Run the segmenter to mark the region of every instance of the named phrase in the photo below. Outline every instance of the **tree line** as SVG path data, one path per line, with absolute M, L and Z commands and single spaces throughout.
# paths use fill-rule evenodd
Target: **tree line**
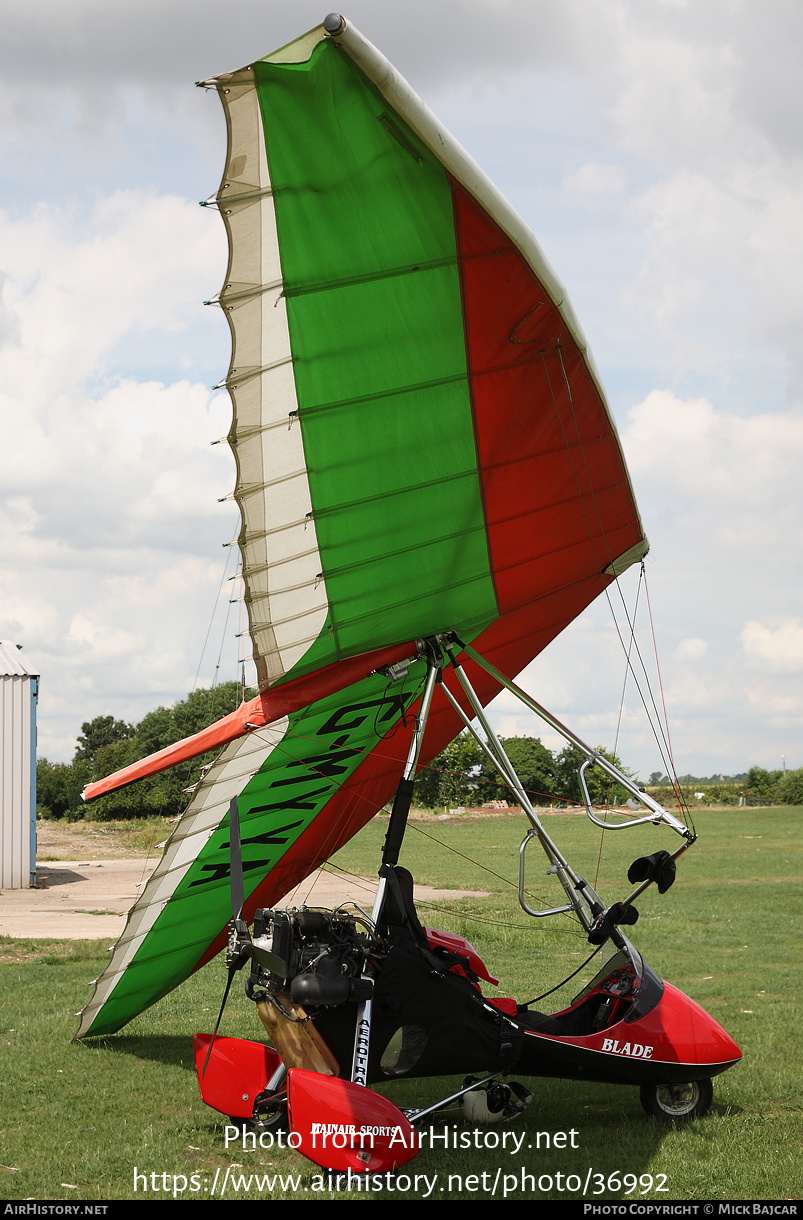
M 471 734 L 466 731 L 456 738 L 426 767 L 419 772 L 415 782 L 414 801 L 423 808 L 475 807 L 498 800 L 512 803 L 515 799 L 484 752 Z M 499 739 L 533 805 L 580 804 L 582 797 L 578 772 L 586 755 L 570 744 L 559 751 L 552 752 L 537 738 L 523 736 Z M 587 768 L 585 776 L 592 803 L 596 805 L 619 804 L 627 800 L 628 792 L 598 768 Z M 616 756 L 601 747 L 596 750 L 626 775 L 633 777 Z
M 45 757 L 37 763 L 37 812 L 47 818 L 114 820 L 157 815 L 176 818 L 188 804 L 188 789 L 195 783 L 204 764 L 213 761 L 214 752 L 140 781 L 85 805 L 80 795 L 86 785 L 197 732 L 239 706 L 243 688 L 235 681 L 214 688 L 197 690 L 172 707 L 156 707 L 136 725 L 104 715 L 83 724 L 72 763 L 50 763 Z M 415 782 L 414 803 L 422 808 L 443 809 L 477 806 L 514 799 L 476 740 L 465 730 L 433 760 L 419 771 Z M 574 745 L 552 752 L 537 738 L 523 736 L 500 739 L 533 805 L 580 804 L 582 800 L 578 772 L 585 756 Z M 773 772 L 756 767 L 720 786 L 687 775 L 680 780 L 686 793 L 704 787 L 706 799 L 720 804 L 803 804 L 803 769 Z M 629 794 L 597 767 L 585 771 L 593 805 L 620 805 Z M 654 772 L 646 786 L 664 805 L 675 797 L 668 777 Z M 615 755 L 598 746 L 597 751 L 632 779 L 633 775 Z
M 108 715 L 83 723 L 72 763 L 50 763 L 45 757 L 37 762 L 37 812 L 44 817 L 106 821 L 154 815 L 177 818 L 187 805 L 186 789 L 197 780 L 200 767 L 214 758 L 215 751 L 99 798 L 87 805 L 81 800 L 81 793 L 86 785 L 197 732 L 237 708 L 242 698 L 241 684 L 231 681 L 214 688 L 196 690 L 172 707 L 159 707 L 148 713 L 136 726 Z
M 747 773 L 744 785 L 744 795 L 747 800 L 769 804 L 792 805 L 803 805 L 803 767 L 789 771 L 783 770 L 770 771 L 754 766 Z
M 213 752 L 118 790 L 85 805 L 80 796 L 85 786 L 196 732 L 236 708 L 243 694 L 239 684 L 231 681 L 216 688 L 197 690 L 172 707 L 157 707 L 135 725 L 109 716 L 99 716 L 83 725 L 71 763 L 50 763 L 45 757 L 37 763 L 37 810 L 41 817 L 105 821 L 157 815 L 179 817 L 188 803 L 187 789 L 197 780 L 201 768 L 215 757 Z M 465 731 L 428 765 L 420 769 L 415 783 L 414 804 L 426 808 L 453 808 L 514 799 L 475 740 Z M 501 739 L 519 777 L 533 804 L 580 803 L 581 795 L 577 773 L 584 756 L 571 745 L 553 754 L 538 738 L 518 737 Z M 621 803 L 628 794 L 596 768 L 585 773 L 593 803 Z M 616 756 L 600 750 L 611 761 L 623 769 Z

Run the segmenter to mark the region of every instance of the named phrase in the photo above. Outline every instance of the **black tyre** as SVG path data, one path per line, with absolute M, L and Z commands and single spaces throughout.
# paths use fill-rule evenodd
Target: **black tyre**
M 713 1097 L 713 1087 L 710 1079 L 704 1079 L 699 1081 L 668 1085 L 642 1085 L 640 1089 L 640 1098 L 643 1107 L 648 1114 L 668 1123 L 680 1123 L 690 1121 L 705 1114 L 710 1107 Z

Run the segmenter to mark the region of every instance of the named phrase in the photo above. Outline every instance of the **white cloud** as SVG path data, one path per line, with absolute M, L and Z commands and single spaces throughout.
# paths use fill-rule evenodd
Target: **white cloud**
M 154 684 L 176 697 L 189 689 L 226 554 L 219 546 L 233 534 L 232 506 L 217 503 L 233 486 L 233 465 L 226 447 L 211 448 L 209 441 L 228 431 L 229 399 L 183 379 L 166 383 L 115 376 L 116 351 L 123 340 L 145 352 L 151 335 L 169 336 L 180 352 L 202 291 L 218 278 L 222 263 L 218 226 L 196 208 L 176 198 L 127 192 L 98 200 L 86 216 L 50 204 L 18 219 L 0 216 L 7 326 L 0 354 L 0 425 L 5 440 L 0 453 L 0 478 L 6 498 L 0 510 L 0 538 L 7 561 L 0 581 L 3 635 L 21 643 L 42 674 L 40 750 L 69 756 L 80 721 L 126 704 L 136 719 L 152 704 Z
M 751 621 L 746 623 L 741 633 L 742 646 L 745 654 L 752 665 L 769 673 L 793 674 L 803 671 L 803 624 L 799 618 L 792 618 L 773 629 L 760 622 Z
M 632 409 L 622 434 L 629 465 L 638 486 L 643 485 L 647 497 L 660 503 L 660 509 L 688 522 L 695 535 L 697 549 L 711 547 L 751 545 L 742 560 L 747 569 L 752 563 L 783 563 L 783 549 L 793 543 L 803 522 L 803 500 L 797 474 L 803 462 L 803 410 L 780 411 L 743 417 L 719 411 L 706 399 L 681 399 L 668 390 L 655 390 Z
M 697 638 L 688 638 L 681 641 L 675 650 L 675 655 L 679 660 L 692 662 L 699 662 L 705 657 L 708 651 L 708 645 L 704 640 Z
M 21 219 L 0 214 L 4 307 L 15 326 L 0 352 L 0 368 L 5 394 L 22 393 L 45 409 L 64 385 L 73 386 L 102 371 L 104 360 L 125 335 L 176 332 L 186 327 L 198 304 L 222 280 L 221 266 L 225 268 L 225 240 L 222 227 L 185 200 L 126 190 L 96 201 L 88 213 L 42 204 Z
M 799 216 L 803 166 L 799 136 L 800 92 L 781 67 L 801 46 L 801 14 L 792 6 L 733 5 L 716 1 L 676 13 L 659 4 L 626 3 L 608 7 L 606 33 L 616 54 L 598 65 L 592 76 L 594 93 L 618 149 L 641 165 L 644 186 L 629 196 L 628 220 L 644 237 L 641 268 L 624 293 L 631 322 L 642 338 L 658 334 L 671 354 L 672 375 L 721 371 L 727 363 L 746 371 L 773 359 L 781 364 L 795 396 L 803 389 L 803 364 L 797 339 L 803 322 L 803 246 Z
M 564 178 L 563 187 L 568 191 L 591 197 L 617 196 L 622 192 L 625 182 L 623 171 L 619 166 L 610 164 L 606 165 L 595 162 L 588 162 Z

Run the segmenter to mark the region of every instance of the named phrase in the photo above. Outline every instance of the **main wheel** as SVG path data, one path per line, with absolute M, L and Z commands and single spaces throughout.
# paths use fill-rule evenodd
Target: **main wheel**
M 710 1078 L 694 1082 L 666 1085 L 642 1085 L 640 1089 L 640 1098 L 643 1107 L 648 1114 L 665 1122 L 674 1123 L 686 1122 L 704 1115 L 710 1107 L 713 1096 L 713 1087 Z
M 287 1101 L 286 1100 L 286 1091 L 277 1092 L 272 1098 L 266 1098 L 257 1104 L 255 1117 L 246 1123 L 246 1130 L 260 1134 L 267 1132 L 279 1133 L 289 1130 Z

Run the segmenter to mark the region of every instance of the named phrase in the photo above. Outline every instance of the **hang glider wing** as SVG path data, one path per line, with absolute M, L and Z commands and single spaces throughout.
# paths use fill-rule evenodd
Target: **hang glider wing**
M 232 360 L 225 382 L 235 408 L 229 440 L 235 455 L 246 599 L 261 696 L 216 732 L 223 752 L 199 785 L 83 1016 L 79 1035 L 112 1032 L 176 985 L 222 947 L 229 918 L 228 805 L 239 792 L 248 913 L 277 900 L 357 831 L 394 792 L 406 753 L 419 664 L 403 680 L 376 671 L 415 652 L 415 640 L 453 629 L 505 674 L 516 674 L 647 548 L 621 450 L 585 340 L 562 286 L 526 226 L 381 55 L 336 15 L 272 56 L 201 84 L 218 92 L 226 112 L 229 154 L 216 202 L 228 229 L 230 254 L 226 280 L 217 300 L 232 328 Z M 445 699 L 434 704 L 424 758 L 432 758 L 461 728 Z M 486 703 L 499 689 L 483 670 L 472 681 Z M 209 736 L 182 744 L 171 761 L 207 750 Z M 125 773 L 104 782 L 103 791 L 136 777 Z

